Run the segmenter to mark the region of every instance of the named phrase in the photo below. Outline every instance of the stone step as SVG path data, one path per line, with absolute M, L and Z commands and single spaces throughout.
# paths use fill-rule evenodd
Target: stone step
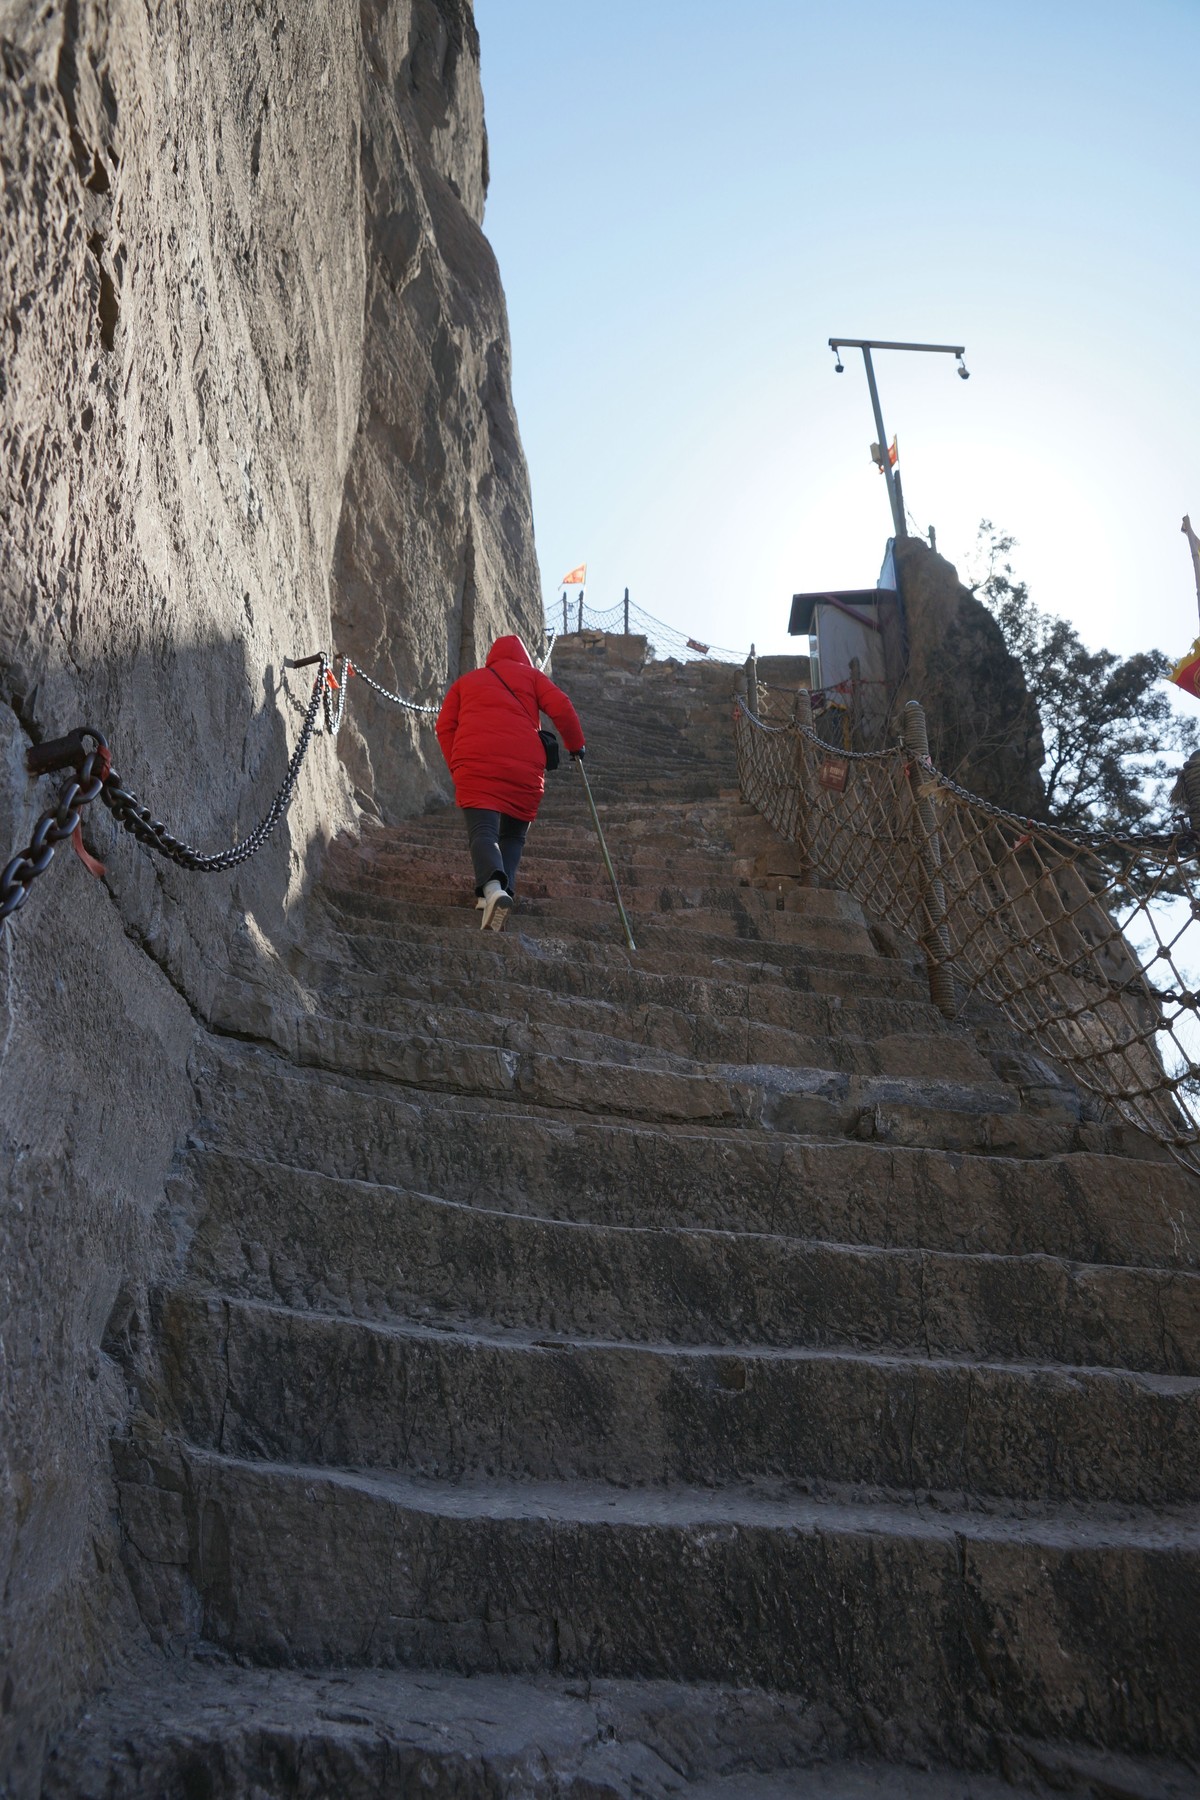
M 1003 1110 L 1005 1088 L 967 1030 L 934 1026 L 935 1012 L 925 1028 L 867 1036 L 853 1030 L 858 1008 L 819 1008 L 825 1028 L 806 1035 L 750 1020 L 697 1016 L 664 1006 L 641 1006 L 632 1012 L 616 1004 L 558 995 L 512 980 L 471 981 L 467 1006 L 460 977 L 440 984 L 413 978 L 408 996 L 396 981 L 331 992 L 329 986 L 310 987 L 317 1009 L 306 1015 L 306 1037 L 316 1047 L 302 1059 L 309 1064 L 329 1060 L 319 1038 L 333 1023 L 458 1044 L 487 1044 L 521 1052 L 688 1070 L 697 1064 L 776 1065 L 782 1070 L 820 1067 L 856 1075 L 936 1080 L 950 1066 L 957 1085 L 993 1089 Z M 255 985 L 226 982 L 210 1017 L 214 1027 L 241 1033 L 254 1016 Z M 296 1032 L 274 1030 L 271 1041 L 296 1047 Z
M 381 1077 L 404 1087 L 516 1097 L 534 1104 L 647 1119 L 724 1121 L 792 1131 L 860 1135 L 863 1120 L 884 1116 L 931 1141 L 954 1138 L 953 1148 L 973 1134 L 1038 1133 L 1039 1144 L 1049 1128 L 1045 1117 L 1035 1122 L 1016 1117 L 1019 1099 L 978 1056 L 965 1055 L 954 1082 L 930 1075 L 861 1071 L 829 1057 L 829 1041 L 812 1040 L 810 1049 L 822 1062 L 712 1063 L 618 1037 L 548 1025 L 522 1026 L 466 1008 L 435 1010 L 394 1004 L 393 1030 L 309 1011 L 274 1017 L 275 1042 L 300 1065 L 343 1074 Z M 944 1039 L 932 1038 L 909 1058 L 910 1039 L 895 1047 L 895 1062 L 903 1068 L 921 1060 L 936 1070 L 946 1066 Z M 238 991 L 228 985 L 214 1014 L 237 1022 Z M 1076 1125 L 1067 1117 L 1061 1128 L 1068 1148 Z
M 373 1078 L 426 1094 L 476 1095 L 483 1099 L 670 1125 L 703 1123 L 827 1138 L 848 1137 L 969 1154 L 1039 1156 L 1069 1152 L 1083 1146 L 1082 1126 L 1069 1110 L 1021 1113 L 1018 1093 L 989 1076 L 978 1085 L 918 1077 L 852 1074 L 835 1068 L 689 1064 L 651 1052 L 646 1060 L 633 1059 L 626 1044 L 621 1061 L 481 1043 L 458 1044 L 438 1036 L 401 1035 L 273 1005 L 264 1013 L 256 1009 L 254 995 L 242 1011 L 243 991 L 230 987 L 213 1004 L 213 1021 L 238 1036 L 255 1038 L 279 1049 L 299 1065 L 343 1077 Z
M 828 1705 L 846 1692 L 885 1719 L 922 1717 L 936 1742 L 961 1741 L 967 1721 L 1044 1738 L 1073 1738 L 1131 1753 L 1190 1756 L 1200 1747 L 1193 1677 L 1200 1658 L 1200 1520 L 1195 1509 L 1049 1508 L 1010 1517 L 913 1505 L 784 1499 L 750 1489 L 646 1491 L 547 1483 L 461 1485 L 240 1460 L 186 1447 L 172 1489 L 147 1485 L 137 1458 L 128 1463 L 120 1494 L 144 1604 L 167 1614 L 193 1591 L 202 1635 L 231 1654 L 272 1665 L 405 1664 L 484 1673 L 527 1673 L 768 1685 Z
M 816 1716 L 805 1699 L 748 1687 L 506 1676 L 340 1666 L 324 1671 L 247 1667 L 209 1647 L 204 1660 L 146 1660 L 128 1681 L 91 1703 L 83 1722 L 47 1756 L 41 1800 L 163 1800 L 163 1796 L 228 1800 L 284 1794 L 310 1800 L 394 1800 L 419 1793 L 433 1800 L 661 1800 L 974 1800 L 1038 1800 L 1045 1788 L 945 1766 L 946 1745 L 936 1768 L 917 1720 L 904 1746 L 912 1762 L 880 1761 L 880 1727 L 859 1713 L 848 1694 Z M 1108 1756 L 1103 1757 L 1106 1800 L 1186 1800 L 1194 1789 L 1186 1772 Z M 1026 1769 L 1031 1783 L 1047 1769 L 1064 1792 L 1096 1762 L 1095 1752 L 1009 1741 L 1006 1766 Z
M 164 1295 L 156 1319 L 177 1417 L 191 1443 L 238 1457 L 329 1466 L 394 1469 L 450 1482 L 488 1478 L 710 1486 L 768 1477 L 804 1491 L 813 1485 L 965 1496 L 977 1507 L 997 1500 L 1118 1502 L 1135 1505 L 1200 1502 L 1200 1381 L 1024 1363 L 1008 1364 L 874 1353 L 616 1343 L 466 1328 L 452 1332 L 415 1324 L 386 1325 L 238 1299 L 193 1287 Z
M 706 864 L 695 858 L 635 857 L 610 852 L 621 889 L 655 896 L 678 893 L 688 897 L 687 904 L 698 904 L 701 893 L 720 897 L 703 903 L 732 905 L 744 897 L 741 880 L 733 873 L 728 853 Z M 360 859 L 357 867 L 344 861 L 331 885 L 354 885 L 362 879 L 382 888 L 405 883 L 411 891 L 422 885 L 438 891 L 450 885 L 460 890 L 473 879 L 466 843 L 412 844 L 389 854 Z M 573 848 L 566 846 L 549 852 L 540 844 L 528 846 L 517 878 L 522 892 L 568 897 L 578 891 L 611 894 L 609 878 L 594 843 Z
M 744 884 L 732 870 L 729 854 L 705 864 L 695 858 L 633 857 L 616 853 L 611 856 L 622 891 L 652 896 L 656 906 L 660 895 L 683 895 L 675 904 L 733 906 L 745 900 Z M 356 867 L 344 859 L 332 881 L 327 870 L 323 879 L 333 887 L 367 881 L 379 889 L 416 890 L 421 887 L 439 891 L 449 886 L 459 891 L 474 878 L 465 843 L 408 845 L 394 853 L 360 859 Z M 526 847 L 517 882 L 523 893 L 569 897 L 578 892 L 611 895 L 610 879 L 593 844 L 547 852 L 541 844 Z M 701 902 L 700 895 L 713 896 Z
M 623 883 L 617 878 L 628 914 L 653 922 L 669 918 L 673 928 L 679 929 L 677 914 L 687 914 L 687 924 L 694 918 L 702 931 L 744 935 L 748 919 L 761 933 L 768 925 L 772 935 L 868 954 L 874 949 L 864 921 L 829 915 L 828 910 L 804 902 L 824 898 L 811 890 L 793 889 L 780 909 L 774 892 L 730 882 L 718 886 L 661 881 Z M 441 909 L 474 908 L 474 877 L 465 857 L 441 867 L 425 866 L 392 875 L 369 870 L 344 885 L 324 881 L 323 890 L 336 905 L 345 892 L 362 893 L 398 906 Z M 515 884 L 521 911 L 530 918 L 550 918 L 591 928 L 597 920 L 616 917 L 611 886 L 602 866 L 567 876 L 541 877 L 523 864 Z
M 667 1014 L 684 1030 L 690 1021 L 769 1026 L 806 1035 L 879 1037 L 945 1032 L 954 1062 L 966 1028 L 948 1026 L 929 1001 L 923 982 L 918 997 L 892 995 L 897 982 L 856 971 L 847 977 L 848 997 L 827 990 L 841 971 L 786 969 L 767 963 L 707 962 L 705 974 L 681 972 L 678 958 L 639 952 L 635 961 L 624 948 L 521 935 L 519 912 L 504 934 L 456 933 L 448 943 L 444 934 L 427 931 L 403 938 L 363 930 L 327 933 L 322 949 L 304 947 L 290 952 L 287 967 L 310 991 L 325 996 L 385 1004 L 388 993 L 440 1003 L 478 995 L 482 1006 L 492 1005 L 489 996 L 527 996 L 527 1006 L 597 1007 L 626 1019 L 629 1036 L 639 1036 L 646 1010 Z M 251 983 L 271 975 L 249 947 L 234 965 Z
M 778 911 L 758 889 L 730 889 L 724 898 L 711 890 L 692 898 L 680 889 L 622 895 L 628 914 L 636 920 L 646 948 L 667 944 L 685 932 L 691 954 L 740 954 L 729 945 L 767 944 L 785 950 L 795 947 L 814 956 L 826 949 L 837 955 L 858 955 L 881 963 L 865 925 L 813 909 Z M 479 930 L 479 921 L 474 916 L 474 892 L 466 873 L 459 881 L 433 892 L 420 880 L 391 882 L 364 877 L 347 886 L 323 881 L 321 893 L 327 905 L 346 918 L 385 922 L 397 930 L 413 924 Z M 547 924 L 557 933 L 623 940 L 615 900 L 595 881 L 590 892 L 542 899 L 520 882 L 518 904 L 508 928 L 519 919 L 523 931 Z
M 1074 1262 L 1044 1254 L 1014 1255 L 872 1247 L 763 1233 L 608 1225 L 559 1220 L 402 1189 L 369 1186 L 246 1162 L 234 1182 L 215 1184 L 204 1170 L 206 1201 L 189 1248 L 189 1273 L 206 1286 L 249 1299 L 378 1320 L 468 1324 L 485 1318 L 500 1327 L 623 1341 L 858 1349 L 992 1360 L 1052 1362 L 1190 1376 L 1200 1374 L 1200 1274 Z
M 613 903 L 595 903 L 587 917 L 566 918 L 549 902 L 542 911 L 519 903 L 505 932 L 485 934 L 493 945 L 506 938 L 530 955 L 563 955 L 659 972 L 707 975 L 729 973 L 746 980 L 766 967 L 774 979 L 828 992 L 885 993 L 912 999 L 926 997 L 929 989 L 908 964 L 876 953 L 821 947 L 805 942 L 797 924 L 788 929 L 788 916 L 767 912 L 761 935 L 747 914 L 741 924 L 747 935 L 704 931 L 707 915 L 692 913 L 642 921 L 637 953 L 627 952 Z M 469 895 L 456 907 L 400 906 L 358 890 L 339 890 L 334 899 L 322 891 L 334 928 L 349 935 L 359 929 L 412 943 L 445 944 L 457 937 L 482 937 Z
M 1072 1260 L 1188 1270 L 1200 1267 L 1200 1207 L 1194 1179 L 1170 1162 L 1148 1163 L 1085 1152 L 1039 1160 L 961 1156 L 852 1140 L 826 1143 L 743 1129 L 655 1126 L 532 1109 L 513 1102 L 389 1090 L 387 1085 L 325 1075 L 318 1077 L 254 1047 L 210 1039 L 199 1042 L 192 1062 L 201 1112 L 194 1141 L 221 1144 L 234 1154 L 326 1174 L 588 1222 L 760 1231 L 870 1245 L 974 1251 L 1000 1255 L 1044 1252 Z

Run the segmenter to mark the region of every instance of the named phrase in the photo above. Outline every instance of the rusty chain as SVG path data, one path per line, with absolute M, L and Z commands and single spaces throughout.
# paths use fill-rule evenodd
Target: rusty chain
M 335 733 L 344 707 L 344 682 L 336 710 L 331 705 L 328 658 L 318 652 L 318 670 L 299 736 L 282 782 L 261 822 L 247 837 L 219 853 L 203 854 L 170 832 L 123 782 L 113 766 L 105 738 L 91 727 L 83 727 L 64 738 L 33 746 L 26 754 L 27 769 L 34 775 L 74 766 L 76 773 L 60 793 L 57 806 L 41 814 L 27 847 L 11 859 L 0 872 L 0 926 L 25 903 L 33 881 L 48 868 L 58 845 L 74 836 L 81 824 L 83 810 L 99 797 L 119 826 L 162 856 L 193 872 L 213 873 L 231 869 L 250 859 L 267 841 L 292 798 L 298 775 L 315 729 L 318 707 L 324 703 L 327 727 Z M 86 749 L 87 739 L 94 740 L 94 749 Z
M 27 846 L 0 870 L 0 925 L 24 905 L 34 880 L 48 868 L 59 844 L 73 837 L 80 826 L 84 809 L 100 795 L 111 767 L 105 738 L 90 727 L 82 727 L 67 738 L 33 748 L 27 755 L 27 764 L 35 774 L 76 764 L 76 775 L 63 788 L 56 807 L 41 814 Z M 92 750 L 85 749 L 85 741 L 90 738 L 95 743 Z
M 300 733 L 280 786 L 262 820 L 248 836 L 223 851 L 204 854 L 171 832 L 113 770 L 106 739 L 90 727 L 83 727 L 65 737 L 30 748 L 25 760 L 31 775 L 73 767 L 76 773 L 63 789 L 56 806 L 41 814 L 28 845 L 0 870 L 0 926 L 24 904 L 33 881 L 47 869 L 58 845 L 78 833 L 84 809 L 99 797 L 117 824 L 150 849 L 193 873 L 214 873 L 229 870 L 249 860 L 264 846 L 291 801 L 299 772 L 315 731 L 319 709 L 327 736 L 336 737 L 345 715 L 349 677 L 358 676 L 382 698 L 428 721 L 440 709 L 408 700 L 386 688 L 343 653 L 331 660 L 324 651 L 302 659 L 284 658 L 284 669 L 316 667 L 316 676 L 304 712 Z M 86 859 L 80 838 L 76 846 Z

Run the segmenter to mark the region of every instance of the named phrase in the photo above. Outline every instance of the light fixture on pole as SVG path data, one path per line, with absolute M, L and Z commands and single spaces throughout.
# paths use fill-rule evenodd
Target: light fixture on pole
M 896 538 L 907 536 L 902 492 L 898 471 L 890 460 L 871 354 L 872 350 L 892 350 L 950 354 L 958 359 L 958 375 L 964 380 L 970 377 L 964 361 L 965 346 L 958 346 L 830 337 L 828 343 L 835 356 L 835 372 L 842 373 L 844 369 L 840 354 L 841 348 L 858 348 L 862 351 L 876 426 L 881 460 L 880 466 L 887 482 Z

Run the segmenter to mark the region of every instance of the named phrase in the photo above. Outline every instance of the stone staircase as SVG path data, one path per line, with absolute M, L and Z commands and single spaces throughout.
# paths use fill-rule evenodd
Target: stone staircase
M 1200 1794 L 1200 1221 L 1196 1183 L 1141 1139 L 1103 1119 L 984 1009 L 951 1026 L 929 1005 L 922 969 L 844 895 L 801 885 L 789 852 L 737 798 L 728 721 L 731 670 L 640 662 L 636 643 L 583 638 L 557 648 L 554 673 L 575 699 L 639 951 L 626 951 L 573 768 L 557 774 L 528 846 L 519 906 L 504 934 L 479 932 L 458 816 L 435 814 L 332 848 L 311 906 L 309 945 L 281 971 L 248 945 L 221 1019 L 195 1053 L 201 1117 L 169 1195 L 180 1277 L 109 1338 L 138 1395 L 132 1427 L 115 1449 L 131 1577 L 161 1656 L 93 1715 L 50 1764 L 47 1795 L 427 1794 L 568 1800 L 816 1797 Z

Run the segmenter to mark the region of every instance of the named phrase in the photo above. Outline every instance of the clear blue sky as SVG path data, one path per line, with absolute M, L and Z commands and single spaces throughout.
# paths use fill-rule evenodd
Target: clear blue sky
M 907 507 L 962 567 L 985 514 L 1021 540 L 1014 559 L 1040 605 L 1070 617 L 1092 645 L 1182 653 L 1200 628 L 1181 514 L 1200 527 L 1200 215 L 1195 182 L 1200 163 L 1200 0 L 872 3 L 765 0 L 746 10 L 697 0 L 476 0 L 491 159 L 486 231 L 497 252 L 510 308 L 517 410 L 530 469 L 545 597 L 570 565 L 588 560 L 590 603 L 611 605 L 625 586 L 650 611 L 716 643 L 783 650 L 792 591 L 874 583 L 890 526 L 884 484 L 868 459 L 874 428 L 858 353 L 834 376 L 830 334 L 966 343 L 971 381 L 956 380 L 951 358 L 878 356 L 886 430 L 898 434 Z

